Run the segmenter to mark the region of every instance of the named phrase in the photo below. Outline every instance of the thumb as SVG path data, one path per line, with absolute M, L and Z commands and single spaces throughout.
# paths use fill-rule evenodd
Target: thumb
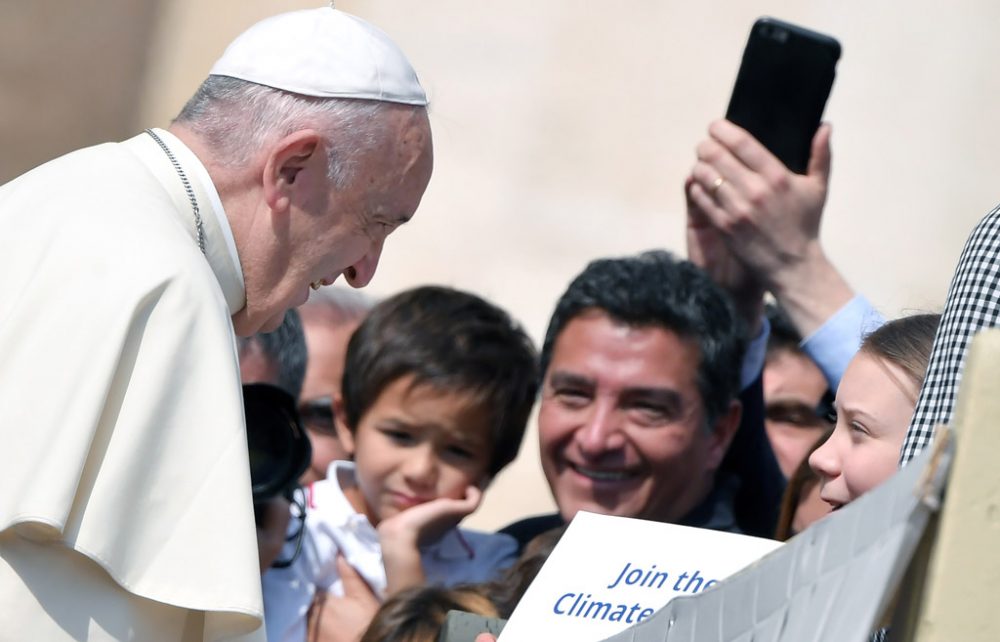
M 825 186 L 829 182 L 832 160 L 832 155 L 830 141 L 831 139 L 832 129 L 829 123 L 823 123 L 817 131 L 812 141 L 810 161 L 807 170 L 807 174 L 811 177 L 815 177 L 821 180 Z

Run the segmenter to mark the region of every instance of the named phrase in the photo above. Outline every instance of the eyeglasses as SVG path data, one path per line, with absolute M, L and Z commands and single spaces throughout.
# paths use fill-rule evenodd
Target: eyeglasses
M 332 405 L 332 400 L 330 396 L 325 396 L 303 402 L 299 406 L 298 411 L 304 425 L 308 429 L 320 434 L 336 436 L 335 426 Z
M 271 564 L 272 568 L 282 569 L 291 566 L 300 554 L 305 530 L 306 508 L 306 497 L 305 490 L 299 486 L 284 493 L 285 498 L 290 502 L 290 510 L 291 514 L 289 531 L 286 536 L 286 544 L 294 541 L 294 548 L 290 557 L 286 558 L 280 556 Z M 282 549 L 283 553 L 287 546 Z

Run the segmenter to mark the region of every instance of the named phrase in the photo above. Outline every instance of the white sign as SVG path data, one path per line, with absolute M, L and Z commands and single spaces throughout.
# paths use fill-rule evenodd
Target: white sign
M 600 515 L 581 511 L 576 516 L 512 614 L 500 637 L 500 642 L 509 642 L 566 639 L 582 642 L 602 640 L 647 618 L 676 596 L 699 593 L 780 546 L 780 542 L 747 536 L 636 519 Z

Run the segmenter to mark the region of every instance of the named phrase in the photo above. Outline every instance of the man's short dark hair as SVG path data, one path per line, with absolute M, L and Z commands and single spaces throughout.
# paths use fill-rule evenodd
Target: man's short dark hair
M 700 269 L 688 261 L 679 261 L 666 251 L 649 251 L 635 256 L 599 259 L 592 262 L 571 283 L 559 300 L 550 321 L 542 349 L 540 375 L 544 377 L 548 369 L 556 340 L 570 321 L 588 310 L 600 310 L 615 321 L 637 327 L 661 327 L 678 335 L 681 339 L 693 341 L 699 348 L 697 383 L 709 426 L 713 424 L 739 392 L 739 377 L 745 345 L 745 327 L 728 296 Z
M 275 384 L 290 394 L 293 398 L 298 399 L 302 391 L 307 363 L 307 349 L 300 316 L 295 309 L 289 309 L 285 314 L 281 325 L 272 332 L 257 333 L 249 337 L 237 337 L 238 350 L 242 358 L 243 353 L 254 345 L 257 345 L 265 357 L 277 366 L 277 380 Z
M 354 430 L 385 388 L 402 377 L 412 374 L 415 385 L 428 385 L 437 390 L 470 394 L 482 404 L 490 419 L 493 452 L 489 472 L 493 476 L 516 457 L 536 394 L 538 382 L 537 354 L 530 339 L 523 330 L 506 312 L 474 295 L 445 287 L 425 286 L 403 292 L 376 305 L 352 336 L 347 350 L 342 388 L 345 415 L 350 428 Z

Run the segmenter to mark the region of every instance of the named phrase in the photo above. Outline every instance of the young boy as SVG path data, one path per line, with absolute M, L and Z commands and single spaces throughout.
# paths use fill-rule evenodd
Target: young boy
M 509 536 L 470 532 L 454 526 L 477 508 L 487 483 L 516 456 L 537 390 L 537 356 L 529 338 L 502 310 L 471 294 L 440 287 L 421 287 L 400 294 L 377 305 L 351 338 L 347 351 L 341 396 L 333 401 L 338 435 L 354 462 L 334 462 L 326 479 L 307 487 L 307 507 L 301 553 L 289 568 L 269 570 L 264 576 L 264 596 L 268 638 L 271 642 L 305 641 L 307 612 L 318 590 L 343 595 L 337 564 L 338 555 L 357 570 L 381 599 L 406 587 L 427 583 L 446 586 L 488 580 L 516 559 L 517 543 Z

